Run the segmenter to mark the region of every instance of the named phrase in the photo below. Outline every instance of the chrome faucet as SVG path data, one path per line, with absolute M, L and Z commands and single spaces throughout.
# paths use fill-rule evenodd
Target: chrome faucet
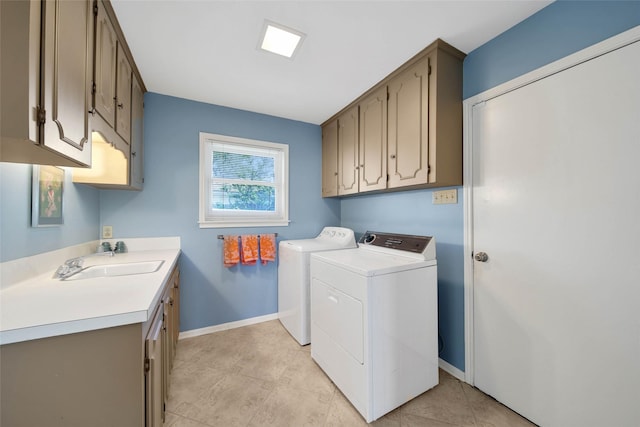
M 58 268 L 54 274 L 53 278 L 66 279 L 70 277 L 83 270 L 82 266 L 86 258 L 97 256 L 108 256 L 112 257 L 115 255 L 114 251 L 107 251 L 103 252 L 100 252 L 78 257 L 72 258 L 64 262 L 64 264 L 58 267 Z

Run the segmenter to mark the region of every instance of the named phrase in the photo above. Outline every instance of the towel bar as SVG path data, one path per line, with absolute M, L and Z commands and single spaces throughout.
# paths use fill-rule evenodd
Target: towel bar
M 217 239 L 222 240 L 224 240 L 225 235 L 219 234 L 218 236 L 217 234 Z M 276 238 L 278 235 L 278 233 L 273 233 Z M 257 235 L 258 238 L 260 238 L 260 235 Z M 237 236 L 240 237 L 240 235 Z

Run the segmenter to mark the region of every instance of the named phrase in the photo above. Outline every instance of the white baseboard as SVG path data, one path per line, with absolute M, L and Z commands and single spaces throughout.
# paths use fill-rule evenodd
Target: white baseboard
M 189 338 L 226 330 L 232 329 L 255 324 L 278 319 L 278 313 L 274 313 L 272 314 L 226 323 L 203 328 L 180 332 L 178 339 L 182 339 Z
M 439 359 L 439 367 L 443 370 L 461 381 L 466 382 L 465 379 L 465 373 L 459 369 L 452 365 L 442 359 Z

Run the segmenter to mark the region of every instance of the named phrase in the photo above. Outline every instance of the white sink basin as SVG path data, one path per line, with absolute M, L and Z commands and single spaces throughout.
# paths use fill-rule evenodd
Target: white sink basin
M 147 261 L 124 263 L 100 265 L 89 266 L 77 273 L 63 280 L 75 280 L 104 277 L 109 277 L 129 275 L 146 274 L 155 272 L 161 267 L 164 261 L 162 260 L 157 260 L 153 261 Z

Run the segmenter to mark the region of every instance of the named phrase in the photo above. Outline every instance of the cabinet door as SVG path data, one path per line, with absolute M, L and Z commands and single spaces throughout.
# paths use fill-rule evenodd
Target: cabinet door
M 174 271 L 173 278 L 172 298 L 173 297 L 172 309 L 173 329 L 172 342 L 174 349 L 173 355 L 175 356 L 175 350 L 179 336 L 180 326 L 180 271 L 177 267 Z
M 359 132 L 359 192 L 386 189 L 387 185 L 387 163 L 386 159 L 387 145 L 387 88 L 384 86 L 363 100 L 359 105 L 360 109 Z
M 322 197 L 338 196 L 338 121 L 334 120 L 326 125 L 322 129 Z
M 91 2 L 87 0 L 77 1 L 67 1 L 60 0 L 42 2 L 43 8 L 43 71 L 42 75 L 43 97 L 43 107 L 45 111 L 45 121 L 42 128 L 44 146 L 53 150 L 84 165 L 91 165 L 91 155 L 88 120 L 88 112 L 90 108 L 91 88 L 91 72 L 93 64 L 92 32 L 93 24 Z
M 429 120 L 429 57 L 421 60 L 390 81 L 389 86 L 388 156 L 389 188 L 423 184 L 428 183 L 429 160 L 428 118 Z
M 116 113 L 116 132 L 128 143 L 130 143 L 131 133 L 131 101 L 132 79 L 132 71 L 131 66 L 120 45 L 118 43 L 117 58 Z
M 358 192 L 358 171 L 359 167 L 358 158 L 358 105 L 348 110 L 338 117 L 338 195 L 354 194 Z
M 144 153 L 143 148 L 143 141 L 144 95 L 140 85 L 136 78 L 132 78 L 132 83 L 131 134 L 130 173 L 130 185 L 133 189 L 142 190 L 144 181 L 143 160 Z
M 99 4 L 96 22 L 95 60 L 94 75 L 95 90 L 94 97 L 94 107 L 96 112 L 100 114 L 109 125 L 113 127 L 115 122 L 116 80 L 116 71 L 117 37 L 115 31 L 103 7 Z
M 157 312 L 148 336 L 145 342 L 145 348 L 146 366 L 145 370 L 146 402 L 146 427 L 162 427 L 163 423 L 163 407 L 164 403 L 163 376 L 163 360 L 162 356 L 164 344 L 163 341 L 163 313 L 162 308 Z

